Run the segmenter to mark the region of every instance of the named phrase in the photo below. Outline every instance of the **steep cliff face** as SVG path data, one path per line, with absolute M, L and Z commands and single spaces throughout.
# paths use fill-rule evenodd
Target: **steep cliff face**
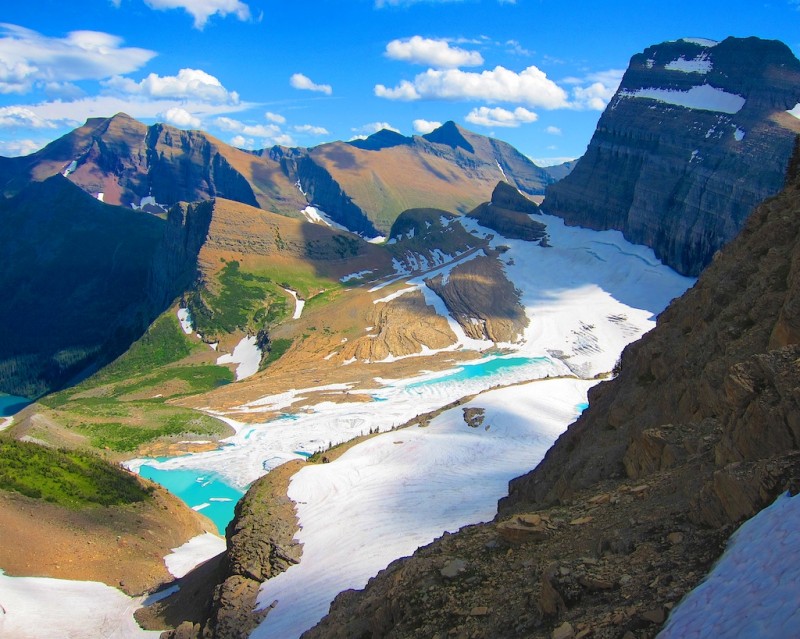
M 752 38 L 728 38 L 722 42 L 682 40 L 655 45 L 632 57 L 619 89 L 602 116 L 586 153 L 567 177 L 547 188 L 545 211 L 563 217 L 567 223 L 598 229 L 620 229 L 630 241 L 651 246 L 661 260 L 684 274 L 696 275 L 711 261 L 713 254 L 735 236 L 756 204 L 780 190 L 796 132 L 800 132 L 800 121 L 786 112 L 800 102 L 800 63 L 783 43 Z
M 125 350 L 160 312 L 148 299 L 148 279 L 153 259 L 165 230 L 164 221 L 148 215 L 105 204 L 88 195 L 59 174 L 45 181 L 33 183 L 14 197 L 0 201 L 0 248 L 4 257 L 0 266 L 0 284 L 4 292 L 5 302 L 0 310 L 0 322 L 7 338 L 0 341 L 0 376 L 2 390 L 22 395 L 36 396 L 61 384 L 91 364 L 105 363 Z
M 418 550 L 411 558 L 398 560 L 371 580 L 363 591 L 346 591 L 336 598 L 329 614 L 306 638 L 457 636 L 474 637 L 655 637 L 674 604 L 704 576 L 738 523 L 754 514 L 785 490 L 800 490 L 800 399 L 800 343 L 795 318 L 800 294 L 800 158 L 796 153 L 785 190 L 756 209 L 740 234 L 703 273 L 696 286 L 660 315 L 657 327 L 623 352 L 617 377 L 594 388 L 584 415 L 561 436 L 535 471 L 513 481 L 495 522 L 468 527 Z
M 328 170 L 316 163 L 308 153 L 299 149 L 283 149 L 276 147 L 270 151 L 270 157 L 277 160 L 288 177 L 295 182 L 310 203 L 321 209 L 335 221 L 352 231 L 370 237 L 378 236 L 378 232 L 367 215 L 342 188 Z

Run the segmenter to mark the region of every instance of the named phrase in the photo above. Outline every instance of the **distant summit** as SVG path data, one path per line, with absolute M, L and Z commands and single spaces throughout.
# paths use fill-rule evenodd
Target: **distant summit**
M 591 228 L 621 230 L 628 240 L 651 246 L 661 260 L 684 274 L 696 275 L 711 261 L 713 254 L 733 238 L 757 204 L 780 190 L 795 137 L 800 131 L 800 119 L 787 112 L 800 103 L 800 64 L 788 47 L 779 41 L 730 37 L 721 42 L 692 38 L 656 44 L 633 56 L 617 92 L 602 115 L 586 153 L 567 177 L 547 188 L 544 211 L 564 218 L 566 222 Z
M 401 145 L 409 145 L 413 143 L 413 139 L 405 136 L 395 131 L 387 129 L 383 129 L 362 140 L 353 140 L 349 142 L 352 146 L 362 149 L 375 151 Z
M 446 145 L 454 149 L 462 148 L 469 153 L 475 153 L 475 149 L 467 140 L 464 136 L 460 127 L 452 121 L 446 121 L 443 125 L 431 132 L 421 136 L 430 142 Z

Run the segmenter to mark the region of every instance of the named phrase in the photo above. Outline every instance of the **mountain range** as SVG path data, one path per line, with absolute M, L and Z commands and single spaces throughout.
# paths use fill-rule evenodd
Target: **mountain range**
M 408 137 L 386 130 L 363 139 L 304 148 L 236 149 L 202 132 L 141 123 L 124 114 L 93 120 L 28 157 L 0 159 L 0 281 L 7 296 L 0 323 L 13 338 L 0 343 L 0 391 L 40 398 L 2 434 L 55 447 L 95 449 L 111 461 L 219 454 L 231 476 L 252 487 L 227 529 L 229 551 L 192 581 L 193 605 L 182 594 L 161 604 L 177 639 L 246 636 L 274 607 L 252 614 L 261 583 L 302 560 L 288 487 L 290 474 L 316 460 L 335 463 L 345 441 L 402 426 L 424 429 L 446 411 L 460 411 L 469 434 L 502 429 L 462 397 L 444 406 L 422 392 L 431 374 L 476 362 L 536 367 L 543 380 L 590 383 L 589 406 L 532 472 L 512 480 L 493 521 L 447 535 L 379 573 L 363 591 L 344 591 L 309 637 L 621 637 L 653 637 L 683 595 L 698 585 L 734 528 L 786 490 L 797 490 L 798 225 L 800 64 L 783 43 L 730 37 L 721 43 L 689 38 L 655 45 L 634 56 L 583 157 L 571 165 L 543 170 L 506 143 L 446 123 L 427 135 Z M 665 307 L 658 295 L 690 286 L 661 263 L 700 280 L 662 313 L 652 333 L 648 309 Z M 406 379 L 416 412 L 408 417 L 386 399 L 396 381 Z M 384 401 L 383 412 L 399 417 L 373 428 L 362 412 Z M 283 434 L 280 445 L 247 455 L 267 434 L 263 422 Z M 247 343 L 256 349 L 255 367 L 243 374 L 235 355 Z M 526 342 L 551 340 L 535 357 L 512 357 Z M 598 231 L 573 242 L 561 222 Z M 295 441 L 291 424 L 310 434 Z

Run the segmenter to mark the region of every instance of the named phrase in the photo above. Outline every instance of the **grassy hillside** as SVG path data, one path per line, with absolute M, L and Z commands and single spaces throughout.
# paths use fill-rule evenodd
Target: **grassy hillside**
M 73 508 L 95 505 L 108 506 L 144 501 L 150 494 L 134 476 L 90 453 L 78 451 L 58 450 L 30 443 L 0 438 L 0 490 L 17 492 L 29 497 L 40 498 L 52 503 Z
M 233 375 L 228 368 L 214 364 L 216 354 L 205 344 L 182 333 L 174 313 L 168 312 L 159 318 L 131 349 L 104 369 L 76 386 L 43 398 L 40 402 L 49 427 L 39 426 L 35 419 L 18 428 L 29 427 L 33 436 L 55 444 L 78 444 L 129 456 L 142 446 L 160 438 L 192 437 L 211 438 L 225 434 L 228 429 L 223 423 L 207 415 L 167 403 L 168 399 L 204 392 L 233 381 Z

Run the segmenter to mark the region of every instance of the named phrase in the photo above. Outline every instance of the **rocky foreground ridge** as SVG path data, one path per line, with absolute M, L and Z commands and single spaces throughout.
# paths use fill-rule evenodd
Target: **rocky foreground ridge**
M 624 637 L 628 639 L 654 637 L 671 609 L 704 576 L 734 528 L 786 490 L 797 491 L 800 472 L 798 405 L 800 338 L 797 309 L 800 299 L 800 154 L 796 153 L 784 192 L 760 205 L 739 235 L 704 272 L 697 285 L 660 315 L 657 328 L 623 352 L 617 377 L 592 389 L 589 409 L 563 434 L 536 470 L 512 482 L 495 521 L 447 535 L 379 573 L 363 591 L 346 591 L 336 598 L 327 617 L 303 637 L 476 637 Z
M 800 120 L 786 112 L 800 103 L 800 63 L 785 44 L 757 38 L 728 38 L 719 43 L 687 39 L 654 45 L 633 56 L 618 90 L 601 117 L 585 155 L 578 162 L 573 172 L 546 190 L 545 212 L 563 217 L 567 223 L 598 229 L 619 229 L 630 241 L 651 246 L 660 260 L 684 274 L 698 275 L 715 253 L 738 233 L 753 208 L 762 200 L 777 193 L 782 186 L 795 135 L 800 131 Z

